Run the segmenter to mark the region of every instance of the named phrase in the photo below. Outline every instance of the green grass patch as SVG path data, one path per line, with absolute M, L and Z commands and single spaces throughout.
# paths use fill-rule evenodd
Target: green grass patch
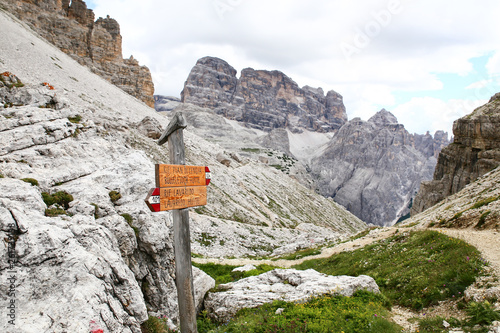
M 199 264 L 201 263 L 193 263 L 193 266 L 197 267 L 202 270 L 213 278 L 214 278 L 216 282 L 216 286 L 223 283 L 227 283 L 236 281 L 240 279 L 252 276 L 259 275 L 268 271 L 275 269 L 276 267 L 264 264 L 257 266 L 256 265 L 256 269 L 245 272 L 231 272 L 239 266 L 226 265 L 222 265 L 213 263 Z
M 70 194 L 64 191 L 59 191 L 53 194 L 49 194 L 48 192 L 42 192 L 42 196 L 43 200 L 47 206 L 50 206 L 54 204 L 58 204 L 59 205 L 65 209 L 69 209 L 69 203 L 73 200 L 73 196 Z
M 68 120 L 72 123 L 73 123 L 77 124 L 81 122 L 82 118 L 80 115 L 74 115 L 76 116 L 68 117 Z
M 65 209 L 59 208 L 51 208 L 45 210 L 45 216 L 49 217 L 53 217 L 61 215 L 68 215 L 68 214 Z
M 138 235 L 139 237 L 139 229 L 133 225 L 133 218 L 130 214 L 126 213 L 122 213 L 124 214 L 120 214 L 125 220 L 128 224 L 133 230 L 137 239 Z
M 141 329 L 142 333 L 167 333 L 176 332 L 178 331 L 170 330 L 168 327 L 166 318 L 160 318 L 152 316 L 149 316 L 148 320 L 141 324 Z
M 363 332 L 382 332 L 386 333 L 401 332 L 402 328 L 388 320 L 389 314 L 386 307 L 388 303 L 386 298 L 382 295 L 363 291 L 359 291 L 351 297 L 328 295 L 312 298 L 307 303 L 298 303 L 279 301 L 275 301 L 271 304 L 266 304 L 256 308 L 240 310 L 234 318 L 227 323 L 212 323 L 204 316 L 198 317 L 198 329 L 199 333 L 210 332 L 286 332 L 290 333 L 311 332 L 323 333 L 330 332 L 356 333 Z M 276 314 L 276 309 L 283 309 L 280 314 Z
M 491 212 L 489 209 L 488 211 L 484 212 L 480 217 L 477 224 L 475 226 L 476 229 L 481 229 L 484 224 L 487 218 Z
M 108 194 L 110 198 L 110 200 L 114 203 L 119 200 L 122 196 L 121 195 L 118 191 L 110 191 Z
M 23 181 L 29 183 L 33 186 L 38 186 L 39 184 L 37 180 L 33 178 L 22 178 L 24 179 L 20 179 Z
M 419 320 L 418 319 L 419 327 L 419 331 L 422 333 L 448 333 L 453 328 L 458 328 L 464 332 L 486 333 L 489 332 L 489 326 L 495 321 L 500 320 L 500 311 L 495 310 L 489 302 L 485 301 L 486 302 L 470 302 L 465 309 L 467 314 L 467 318 L 463 320 L 459 320 L 455 318 L 431 317 Z M 449 327 L 445 328 L 442 321 L 446 321 L 449 325 Z
M 254 153 L 260 153 L 261 150 L 258 148 L 241 148 L 241 151 L 245 152 Z
M 500 199 L 500 196 L 493 196 L 495 197 L 490 197 L 479 201 L 474 204 L 471 208 L 474 209 L 480 208 L 491 203 L 492 202 L 496 201 L 496 200 Z
M 277 258 L 273 258 L 272 260 L 278 260 L 282 259 L 287 260 L 295 260 L 309 256 L 318 255 L 316 254 L 321 254 L 321 250 L 320 249 L 316 249 L 312 248 L 314 249 L 306 249 L 298 251 L 294 253 Z
M 442 300 L 461 296 L 466 288 L 470 285 L 481 272 L 484 264 L 477 249 L 460 240 L 449 237 L 434 231 L 426 230 L 400 233 L 390 238 L 372 244 L 352 252 L 344 252 L 325 259 L 310 260 L 294 267 L 298 269 L 307 269 L 312 268 L 320 272 L 332 275 L 349 275 L 353 276 L 368 275 L 374 278 L 382 291 L 390 300 L 397 304 L 417 310 L 436 304 Z

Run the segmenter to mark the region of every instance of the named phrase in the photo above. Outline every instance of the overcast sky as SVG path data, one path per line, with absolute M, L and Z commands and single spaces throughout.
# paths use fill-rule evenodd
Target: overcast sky
M 214 56 L 225 60 L 240 73 L 243 68 L 280 70 L 301 86 L 322 87 L 324 91 L 335 90 L 343 96 L 349 118 L 359 117 L 366 120 L 382 108 L 391 111 L 410 132 L 423 133 L 442 129 L 451 132 L 452 122 L 488 101 L 493 94 L 500 91 L 500 1 L 496 0 L 328 0 L 140 0 L 86 0 L 88 7 L 94 10 L 96 17 L 109 15 L 119 22 L 123 39 L 123 55 L 126 59 L 131 55 L 151 70 L 155 87 L 155 94 L 179 96 L 189 72 L 199 58 L 206 56 Z

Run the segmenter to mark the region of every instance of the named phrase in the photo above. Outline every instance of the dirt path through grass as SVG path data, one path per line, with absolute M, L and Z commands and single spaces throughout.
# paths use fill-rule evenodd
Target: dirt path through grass
M 282 259 L 278 260 L 272 260 L 266 259 L 260 260 L 240 258 L 238 259 L 228 259 L 206 258 L 192 258 L 192 261 L 196 263 L 213 263 L 236 266 L 241 266 L 249 264 L 256 265 L 266 264 L 279 267 L 286 268 L 299 264 L 307 260 L 330 257 L 334 254 L 344 251 L 353 250 L 357 249 L 381 239 L 389 237 L 396 233 L 397 228 L 382 228 L 373 230 L 366 236 L 354 240 L 339 244 L 333 247 L 328 248 L 324 248 L 320 254 L 306 257 L 294 260 L 286 260 Z
M 492 230 L 478 231 L 467 229 L 433 229 L 446 235 L 460 239 L 472 245 L 478 249 L 486 260 L 489 261 L 497 276 L 500 276 L 500 233 Z

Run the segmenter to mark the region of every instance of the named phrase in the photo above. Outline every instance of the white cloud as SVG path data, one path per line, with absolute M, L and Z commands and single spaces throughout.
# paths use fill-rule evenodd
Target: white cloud
M 470 113 L 479 106 L 484 104 L 489 100 L 456 100 L 444 101 L 436 98 L 428 97 L 421 97 L 417 98 L 413 98 L 408 102 L 396 107 L 391 111 L 397 118 L 399 122 L 404 124 L 406 129 L 411 133 L 424 133 L 428 130 L 432 135 L 438 130 L 443 130 L 449 134 L 449 138 L 452 134 L 452 129 L 453 121 Z
M 179 95 L 190 70 L 199 58 L 209 55 L 224 59 L 239 71 L 246 67 L 282 71 L 301 85 L 320 86 L 326 91 L 333 89 L 343 95 L 350 115 L 360 115 L 377 112 L 381 107 L 389 108 L 397 91 L 440 91 L 443 85 L 436 73 L 453 73 L 465 76 L 473 71 L 470 59 L 486 54 L 493 54 L 488 65 L 489 74 L 498 78 L 500 71 L 500 52 L 496 52 L 500 43 L 500 35 L 490 31 L 500 31 L 500 22 L 497 18 L 500 7 L 498 0 L 484 0 L 478 5 L 468 0 L 457 0 L 452 3 L 429 0 L 313 0 L 309 1 L 289 0 L 181 0 L 94 0 L 96 16 L 110 15 L 120 23 L 125 57 L 132 55 L 151 69 L 157 94 Z M 348 60 L 340 47 L 345 43 L 353 45 L 359 50 Z M 360 32 L 369 39 L 363 42 Z M 481 100 L 486 97 L 469 95 Z M 470 81 L 469 89 L 476 89 Z

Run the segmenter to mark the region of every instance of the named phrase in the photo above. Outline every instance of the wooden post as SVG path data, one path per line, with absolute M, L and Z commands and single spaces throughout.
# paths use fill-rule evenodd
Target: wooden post
M 182 333 L 197 333 L 196 312 L 195 308 L 191 256 L 189 220 L 189 213 L 188 209 L 172 210 L 173 215 L 174 235 L 174 246 L 176 270 L 176 283 L 178 300 L 180 323 L 180 329 Z M 185 165 L 185 151 L 183 137 L 183 129 L 187 126 L 184 118 L 181 112 L 177 112 L 158 141 L 159 146 L 168 141 L 170 164 Z

